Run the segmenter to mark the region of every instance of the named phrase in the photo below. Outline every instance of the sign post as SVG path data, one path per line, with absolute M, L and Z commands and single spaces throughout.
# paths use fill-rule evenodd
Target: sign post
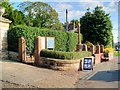
M 90 58 L 84 58 L 83 65 L 82 71 L 83 70 L 93 70 L 93 59 L 89 57 Z

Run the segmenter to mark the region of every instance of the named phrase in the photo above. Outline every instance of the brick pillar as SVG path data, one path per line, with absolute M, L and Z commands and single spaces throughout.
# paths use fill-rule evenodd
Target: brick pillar
M 98 43 L 96 46 L 96 50 L 95 54 L 100 54 L 100 45 Z
M 26 46 L 25 40 L 22 36 L 21 38 L 19 38 L 18 46 L 19 58 L 18 60 L 21 62 L 24 62 L 26 59 L 26 49 L 25 44 Z
M 40 36 L 36 37 L 35 38 L 35 65 L 38 66 L 39 66 L 39 61 L 41 48 L 41 40 Z
M 87 45 L 85 44 L 83 44 L 82 51 L 87 51 Z
M 94 50 L 94 45 L 91 45 L 90 47 L 90 51 L 93 55 L 95 51 Z
M 102 45 L 100 45 L 100 53 L 103 53 L 104 51 L 104 46 Z
M 77 46 L 76 51 L 79 51 L 77 52 L 81 51 L 81 44 L 80 31 L 80 23 L 78 23 L 78 42 Z

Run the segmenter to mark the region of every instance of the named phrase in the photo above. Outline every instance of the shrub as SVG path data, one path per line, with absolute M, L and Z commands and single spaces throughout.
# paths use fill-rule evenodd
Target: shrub
M 43 50 L 40 52 L 40 56 L 43 57 L 51 58 L 60 59 L 68 59 L 69 60 L 74 59 L 78 59 L 86 57 L 91 56 L 91 52 L 86 51 L 76 52 L 65 52 L 59 51 L 47 50 Z
M 85 43 L 87 46 L 88 50 L 90 50 L 90 46 L 93 45 L 91 42 L 87 41 Z
M 114 49 L 112 48 L 106 48 L 105 47 L 104 52 L 113 53 L 114 51 Z
M 114 56 L 120 56 L 120 52 L 115 51 L 114 54 Z
M 26 41 L 26 50 L 28 54 L 32 53 L 34 49 L 34 38 L 37 36 L 42 36 L 55 37 L 55 49 L 53 50 L 59 51 L 63 51 L 67 52 L 74 51 L 76 50 L 77 40 L 78 42 L 77 35 L 76 33 L 64 32 L 55 30 L 47 29 L 42 29 L 34 27 L 20 26 L 13 26 L 15 27 L 11 27 L 8 31 L 8 50 L 17 52 L 18 50 L 18 40 L 20 37 L 24 37 Z

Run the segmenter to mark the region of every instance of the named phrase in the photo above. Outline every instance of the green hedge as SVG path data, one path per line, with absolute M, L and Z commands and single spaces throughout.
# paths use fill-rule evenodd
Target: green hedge
M 26 49 L 28 54 L 33 53 L 34 47 L 34 38 L 37 36 L 42 36 L 55 37 L 55 50 L 58 51 L 62 51 L 69 52 L 74 51 L 76 50 L 77 40 L 77 34 L 75 33 L 65 32 L 54 30 L 46 29 L 42 29 L 34 27 L 20 26 L 15 26 L 11 28 L 8 31 L 8 50 L 14 51 L 17 52 L 18 50 L 18 38 L 22 37 L 23 36 L 25 38 L 26 42 Z
M 91 52 L 86 51 L 76 52 L 67 52 L 57 51 L 47 50 L 43 50 L 40 52 L 40 56 L 43 57 L 51 58 L 62 59 L 66 59 L 70 60 L 74 59 L 78 59 L 86 57 L 91 56 Z
M 120 56 L 120 52 L 118 51 L 114 51 L 114 56 Z

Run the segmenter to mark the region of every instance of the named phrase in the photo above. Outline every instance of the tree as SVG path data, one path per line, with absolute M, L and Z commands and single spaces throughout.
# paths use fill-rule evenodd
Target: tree
M 11 26 L 12 26 L 15 25 L 13 26 L 18 25 L 22 25 L 20 24 L 24 25 L 25 24 L 24 19 L 24 14 L 20 11 L 18 11 L 17 9 L 15 10 L 11 13 L 10 18 L 12 21 Z
M 5 8 L 5 13 L 3 14 L 3 18 L 4 17 L 12 21 L 12 24 L 11 22 L 10 26 L 17 25 L 24 24 L 24 17 L 23 13 L 17 10 L 14 10 L 13 6 L 11 6 L 13 5 L 9 3 L 9 0 L 4 0 L 4 1 L 0 3 L 0 6 L 4 8 Z
M 110 42 L 111 43 L 113 38 L 112 35 L 112 23 L 111 23 L 109 14 L 105 14 L 105 11 L 102 10 L 102 7 L 97 6 L 92 12 L 90 12 L 90 8 L 88 8 L 86 13 L 85 14 L 81 19 L 80 17 L 81 29 L 81 33 L 83 34 L 83 38 L 84 38 L 83 42 L 88 41 L 96 45 L 97 43 L 102 44 L 106 46 L 110 46 Z
M 26 18 L 26 20 L 25 20 L 27 25 L 30 26 L 38 27 L 43 28 L 48 28 L 56 29 L 61 29 L 61 27 L 62 24 L 60 22 L 58 18 L 58 16 L 57 12 L 53 9 L 52 8 L 51 6 L 45 3 L 41 2 L 32 2 L 26 1 L 28 2 L 24 2 L 20 4 L 19 5 L 20 10 L 23 12 Z M 57 28 L 56 26 L 60 26 L 59 28 Z M 55 27 L 56 27 L 56 28 L 53 28 Z
M 78 23 L 81 21 L 77 20 L 74 20 L 74 19 L 70 21 L 73 23 L 75 23 L 75 28 L 79 27 L 78 26 Z
M 3 17 L 10 19 L 10 14 L 11 14 L 13 10 L 13 6 L 12 8 L 11 4 L 9 4 L 8 0 L 1 2 L 0 5 L 2 8 L 5 8 L 5 14 L 4 12 Z

